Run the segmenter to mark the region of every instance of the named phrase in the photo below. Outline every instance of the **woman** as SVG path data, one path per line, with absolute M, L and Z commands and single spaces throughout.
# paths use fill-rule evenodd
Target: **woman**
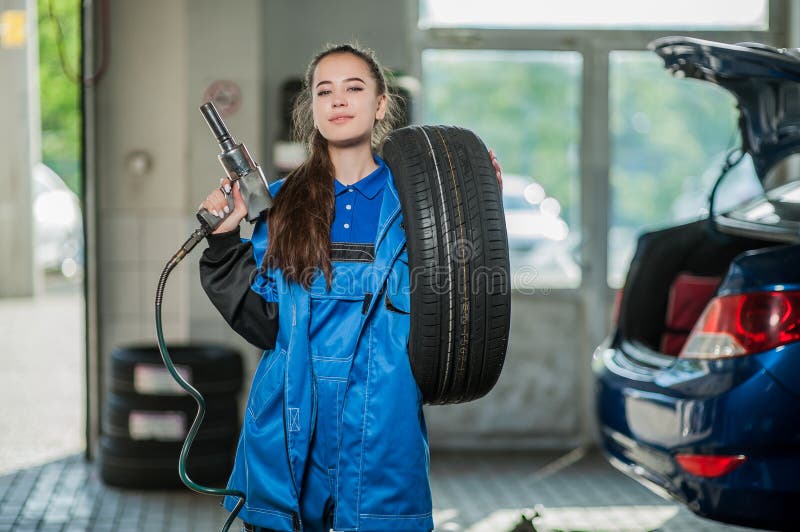
M 246 530 L 313 531 L 429 531 L 434 529 L 428 473 L 429 455 L 421 395 L 412 374 L 407 353 L 409 284 L 408 263 L 399 201 L 390 170 L 376 152 L 379 143 L 392 128 L 396 111 L 381 67 L 370 52 L 349 44 L 330 47 L 316 56 L 307 69 L 304 91 L 294 106 L 295 135 L 308 143 L 309 158 L 285 179 L 270 186 L 275 202 L 266 219 L 256 223 L 251 241 L 239 240 L 239 223 L 246 213 L 240 193 L 234 184 L 234 211 L 229 212 L 223 193 L 215 189 L 201 205 L 224 220 L 211 236 L 200 263 L 203 288 L 231 326 L 242 336 L 265 351 L 254 376 L 229 488 L 246 492 L 246 503 L 240 514 Z M 229 496 L 223 503 L 230 511 L 237 501 Z M 491 155 L 500 182 L 500 166 Z

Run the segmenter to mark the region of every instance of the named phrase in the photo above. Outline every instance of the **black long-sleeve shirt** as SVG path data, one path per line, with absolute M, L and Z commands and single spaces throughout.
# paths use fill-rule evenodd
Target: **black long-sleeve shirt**
M 208 297 L 229 325 L 250 343 L 261 349 L 272 349 L 275 345 L 278 328 L 278 304 L 266 301 L 263 297 L 251 289 L 251 284 L 258 269 L 253 254 L 252 243 L 241 241 L 239 228 L 226 233 L 212 234 L 207 237 L 209 245 L 204 251 L 199 262 L 201 283 Z

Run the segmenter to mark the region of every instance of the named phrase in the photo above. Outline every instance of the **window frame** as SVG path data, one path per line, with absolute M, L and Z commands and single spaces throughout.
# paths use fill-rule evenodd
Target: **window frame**
M 759 28 L 750 27 L 718 26 L 705 26 L 688 23 L 682 26 L 671 26 L 652 23 L 643 23 L 627 26 L 623 24 L 619 25 L 619 30 L 615 29 L 611 24 L 593 28 L 588 25 L 564 23 L 563 26 L 554 23 L 537 26 L 533 25 L 529 26 L 502 25 L 496 26 L 485 26 L 489 29 L 515 29 L 544 30 L 559 29 L 569 31 L 580 31 L 597 29 L 602 30 L 622 31 L 649 30 L 659 31 L 665 29 L 686 32 L 714 31 L 719 32 L 752 31 L 766 31 Z M 470 24 L 459 26 L 455 24 L 446 23 L 440 26 L 433 25 L 422 25 L 422 29 L 438 28 L 443 29 L 458 27 L 473 29 L 481 27 Z M 768 14 L 772 12 L 771 0 L 767 0 L 768 15 L 767 24 L 769 29 L 772 22 Z M 423 0 L 417 4 L 419 11 L 419 5 Z
M 449 27 L 420 28 L 418 24 L 419 0 L 406 0 L 411 2 L 409 22 L 412 33 L 412 74 L 422 80 L 422 52 L 427 49 L 529 51 L 573 51 L 582 54 L 580 133 L 578 186 L 580 206 L 579 225 L 581 233 L 580 254 L 581 281 L 577 288 L 545 288 L 546 296 L 579 300 L 591 299 L 595 304 L 610 301 L 616 289 L 610 288 L 607 281 L 608 259 L 608 237 L 610 218 L 610 183 L 611 141 L 609 127 L 609 56 L 612 51 L 643 51 L 656 38 L 672 35 L 679 35 L 724 42 L 754 41 L 783 47 L 789 38 L 789 16 L 800 14 L 800 8 L 782 0 L 769 0 L 768 28 L 764 30 L 709 30 L 691 31 L 684 29 L 578 29 L 465 28 Z M 424 112 L 422 101 L 415 107 L 413 120 L 419 124 Z M 533 297 L 541 291 L 535 290 Z

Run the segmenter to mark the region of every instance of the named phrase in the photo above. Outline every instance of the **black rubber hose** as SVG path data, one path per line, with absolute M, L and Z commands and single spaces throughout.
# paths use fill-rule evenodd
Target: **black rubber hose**
M 158 345 L 162 359 L 173 379 L 188 393 L 194 398 L 198 406 L 197 414 L 190 428 L 181 450 L 178 465 L 178 471 L 181 481 L 190 489 L 201 494 L 219 496 L 234 496 L 240 499 L 222 527 L 221 532 L 227 532 L 241 509 L 245 503 L 245 495 L 242 491 L 226 489 L 206 487 L 196 483 L 190 479 L 186 471 L 186 464 L 191 446 L 198 432 L 206 411 L 205 399 L 191 384 L 184 379 L 176 369 L 171 359 L 164 339 L 162 323 L 162 314 L 161 310 L 164 291 L 168 276 L 178 263 L 207 235 L 207 231 L 201 228 L 196 230 L 170 260 L 161 273 L 156 290 L 155 303 L 155 316 Z
M 747 153 L 742 146 L 728 151 L 722 169 L 711 190 L 708 201 L 708 226 L 713 235 L 717 233 L 716 226 L 714 221 L 716 197 L 719 188 L 724 179 L 732 168 L 739 164 Z

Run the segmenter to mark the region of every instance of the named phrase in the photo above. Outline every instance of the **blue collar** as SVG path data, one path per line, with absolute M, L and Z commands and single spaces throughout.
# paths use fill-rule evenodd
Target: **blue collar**
M 372 199 L 383 189 L 387 179 L 387 167 L 384 161 L 378 155 L 373 155 L 373 159 L 378 166 L 375 170 L 352 185 L 344 185 L 334 178 L 335 195 L 339 195 L 351 188 L 354 188 L 367 198 Z

